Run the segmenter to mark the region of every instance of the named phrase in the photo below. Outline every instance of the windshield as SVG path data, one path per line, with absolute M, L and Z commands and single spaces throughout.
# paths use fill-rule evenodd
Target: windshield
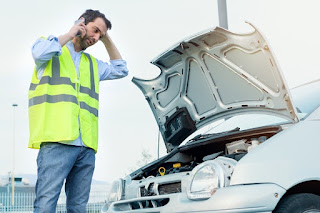
M 187 140 L 192 138 L 196 135 L 202 134 L 212 134 L 229 131 L 237 129 L 242 130 L 250 129 L 259 127 L 289 123 L 290 121 L 280 117 L 274 115 L 262 114 L 255 113 L 253 114 L 248 114 L 238 115 L 225 119 L 214 122 L 211 124 L 206 126 L 190 136 Z M 290 91 L 293 100 L 293 104 L 295 105 L 297 110 L 297 114 L 300 120 L 304 119 L 317 108 L 320 106 L 320 80 L 307 84 L 295 88 Z
M 317 80 L 317 81 L 297 87 L 291 90 L 292 97 L 293 99 L 293 103 L 296 107 L 298 112 L 298 114 L 305 114 L 304 118 L 306 117 L 316 109 L 320 106 L 320 80 Z

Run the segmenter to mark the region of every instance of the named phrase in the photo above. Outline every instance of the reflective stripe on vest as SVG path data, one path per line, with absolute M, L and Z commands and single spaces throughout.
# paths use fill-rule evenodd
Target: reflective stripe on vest
M 60 77 L 60 63 L 58 58 L 53 56 L 52 61 L 52 77 L 47 76 L 43 76 L 40 81 L 39 84 L 35 84 L 31 83 L 30 86 L 29 90 L 35 90 L 37 86 L 42 84 L 57 85 L 71 85 L 75 90 L 75 84 L 71 82 L 70 78 L 64 77 Z M 46 102 L 50 103 L 54 103 L 62 101 L 67 102 L 72 102 L 77 104 L 77 99 L 75 96 L 65 95 L 58 95 L 54 96 L 46 95 L 42 95 L 44 96 L 40 96 L 29 99 L 29 107 L 34 105 L 36 104 L 40 104 Z M 90 64 L 90 75 L 91 89 L 88 88 L 80 85 L 80 92 L 83 93 L 87 94 L 91 97 L 99 101 L 99 95 L 95 90 L 95 83 L 94 78 L 93 63 L 91 58 L 89 54 L 85 53 L 84 53 L 89 60 Z M 84 103 L 79 105 L 81 108 L 86 109 L 93 114 L 98 117 L 98 110 L 92 110 L 95 109 L 91 107 Z
M 31 83 L 30 86 L 29 90 L 35 90 L 38 85 L 46 84 L 53 85 L 59 85 L 63 84 L 70 85 L 75 89 L 75 84 L 71 82 L 70 78 L 64 77 L 60 77 L 60 63 L 58 58 L 57 57 L 53 57 L 52 60 L 52 77 L 47 76 L 43 76 L 40 81 L 39 84 L 35 84 Z
M 84 87 L 80 85 L 80 92 L 83 93 L 87 94 L 91 97 L 97 100 L 97 101 L 99 100 L 99 96 L 96 92 L 95 89 L 94 74 L 93 67 L 93 63 L 91 58 L 89 54 L 85 53 L 84 53 L 87 57 L 89 59 L 90 65 L 90 75 L 91 89 L 90 89 L 86 87 Z
M 29 107 L 34 105 L 41 104 L 45 102 L 49 103 L 66 102 L 71 102 L 77 104 L 78 104 L 78 101 L 76 97 L 72 95 L 60 94 L 62 95 L 49 95 L 45 94 L 45 95 L 34 97 L 30 99 L 29 100 Z

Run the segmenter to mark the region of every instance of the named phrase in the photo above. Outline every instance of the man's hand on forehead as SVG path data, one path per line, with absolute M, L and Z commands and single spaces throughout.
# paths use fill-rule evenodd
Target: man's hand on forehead
M 101 33 L 101 38 L 99 39 L 103 42 L 106 42 L 110 40 L 110 35 L 109 37 L 108 31 L 105 31 L 107 32 Z

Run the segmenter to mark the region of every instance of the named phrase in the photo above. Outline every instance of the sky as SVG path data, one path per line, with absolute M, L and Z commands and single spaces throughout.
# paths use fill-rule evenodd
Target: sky
M 0 72 L 0 146 L 0 175 L 6 174 L 14 169 L 16 174 L 36 174 L 36 161 L 38 150 L 27 149 L 29 135 L 28 122 L 28 92 L 34 65 L 31 50 L 32 45 L 38 37 L 52 35 L 58 36 L 67 33 L 75 21 L 87 9 L 97 9 L 104 13 L 111 22 L 113 26 L 109 33 L 128 65 L 129 74 L 126 78 L 119 80 L 105 81 L 100 83 L 99 135 L 99 148 L 96 157 L 96 167 L 94 175 L 94 179 L 110 182 L 129 173 L 141 159 L 143 150 L 152 155 L 153 159 L 157 158 L 158 129 L 152 113 L 142 93 L 130 80 L 134 77 L 149 79 L 155 78 L 160 72 L 158 68 L 148 62 L 177 42 L 196 33 L 219 25 L 217 5 L 217 0 L 93 0 L 89 1 L 79 0 L 57 0 L 53 1 L 35 0 L 13 0 L 11 1 L 2 1 L 0 17 L 2 21 L 1 33 Z M 318 48 L 320 49 L 320 31 L 318 22 L 320 18 L 320 0 L 307 0 L 303 1 L 293 0 L 227 0 L 229 30 L 236 33 L 245 33 L 253 30 L 245 21 L 249 21 L 257 27 L 267 39 L 290 88 L 312 80 L 320 78 L 320 64 Z M 103 45 L 100 41 L 95 46 L 88 48 L 87 52 L 102 60 L 109 61 L 108 55 Z M 163 143 L 160 139 L 160 157 L 166 153 Z M 11 104 L 19 104 L 15 108 Z

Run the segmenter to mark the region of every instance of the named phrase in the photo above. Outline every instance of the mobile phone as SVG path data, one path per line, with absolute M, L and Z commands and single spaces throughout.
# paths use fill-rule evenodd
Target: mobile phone
M 85 19 L 83 18 L 81 18 L 77 20 L 74 22 L 74 26 L 75 25 L 81 22 L 85 23 Z M 77 31 L 79 32 L 75 35 L 78 37 L 81 36 L 81 31 Z

